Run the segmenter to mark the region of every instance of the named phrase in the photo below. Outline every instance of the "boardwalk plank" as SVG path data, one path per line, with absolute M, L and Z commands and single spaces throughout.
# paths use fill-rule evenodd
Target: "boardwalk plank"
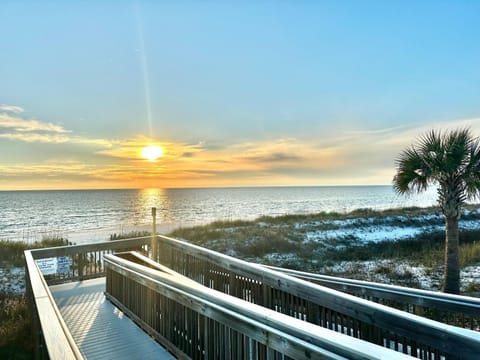
M 105 283 L 105 278 L 99 278 L 85 281 L 51 286 L 50 289 L 65 322 L 84 357 L 88 359 L 131 359 L 139 356 L 143 359 L 175 359 L 171 354 L 156 342 L 104 297 Z

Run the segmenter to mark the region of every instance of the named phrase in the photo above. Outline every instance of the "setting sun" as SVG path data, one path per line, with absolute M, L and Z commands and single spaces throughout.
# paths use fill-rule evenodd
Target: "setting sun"
M 141 154 L 142 158 L 146 159 L 149 161 L 154 161 L 163 156 L 163 151 L 162 147 L 155 145 L 149 145 L 151 146 L 147 146 L 142 149 Z

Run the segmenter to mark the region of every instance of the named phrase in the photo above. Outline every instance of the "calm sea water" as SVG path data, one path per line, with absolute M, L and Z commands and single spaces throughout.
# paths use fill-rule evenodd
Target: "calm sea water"
M 8 191 L 0 192 L 0 239 L 32 241 L 40 240 L 44 235 L 57 235 L 69 237 L 73 234 L 91 231 L 108 230 L 119 232 L 123 229 L 146 226 L 152 223 L 151 208 L 157 207 L 157 221 L 159 225 L 185 226 L 203 224 L 217 220 L 253 219 L 263 215 L 304 214 L 325 211 L 347 212 L 359 208 L 372 208 L 378 210 L 409 206 L 429 206 L 435 204 L 435 190 L 408 198 L 398 196 L 393 191 L 391 186 L 354 186 L 350 187 L 263 187 L 241 188 L 175 189 L 109 190 L 45 191 Z

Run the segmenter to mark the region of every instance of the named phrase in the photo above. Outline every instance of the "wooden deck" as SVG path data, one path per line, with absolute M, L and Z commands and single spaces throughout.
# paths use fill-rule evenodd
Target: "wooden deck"
M 25 250 L 27 292 L 32 301 L 33 330 L 43 336 L 34 336 L 38 358 L 66 359 L 95 358 L 158 358 L 168 354 L 104 298 L 104 279 L 75 283 L 78 279 L 104 276 L 110 257 L 110 271 L 116 272 L 130 282 L 129 289 L 119 280 L 116 288 L 126 291 L 114 293 L 117 298 L 124 296 L 123 306 L 148 328 L 169 343 L 169 347 L 180 355 L 185 349 L 196 354 L 205 344 L 190 346 L 190 339 L 197 341 L 208 339 L 207 346 L 213 346 L 213 352 L 218 350 L 243 348 L 242 339 L 247 338 L 279 354 L 285 354 L 293 348 L 285 345 L 284 338 L 305 349 L 302 354 L 310 354 L 312 346 L 346 357 L 359 358 L 359 348 L 364 349 L 365 359 L 387 351 L 389 356 L 376 356 L 380 359 L 393 359 L 391 350 L 378 346 L 389 345 L 398 351 L 405 349 L 421 358 L 437 359 L 446 358 L 479 359 L 480 347 L 480 334 L 465 328 L 478 330 L 480 309 L 478 300 L 449 294 L 433 295 L 364 282 L 360 284 L 336 280 L 332 289 L 314 284 L 321 278 L 307 274 L 305 278 L 315 283 L 291 277 L 286 274 L 166 236 L 147 237 L 72 246 Z M 306 319 L 312 323 L 293 324 L 293 319 L 273 321 L 278 316 L 267 317 L 264 312 L 245 312 L 245 303 L 238 306 L 232 315 L 232 298 L 220 304 L 218 294 L 206 294 L 206 290 L 190 287 L 177 277 L 168 275 L 168 270 L 153 274 L 151 269 L 138 268 L 147 261 L 131 261 L 112 254 L 134 249 L 140 253 L 157 254 L 153 261 L 197 281 L 205 287 L 229 294 L 258 306 L 271 307 L 287 316 L 295 316 L 299 321 Z M 37 264 L 37 259 L 60 258 L 71 265 L 68 272 L 61 271 L 44 278 Z M 145 286 L 149 287 L 160 300 L 157 310 L 161 317 L 148 317 L 151 291 L 146 291 Z M 182 330 L 177 324 L 197 330 L 196 336 Z M 53 296 L 48 285 L 65 281 L 73 281 L 68 284 L 52 287 Z M 230 336 L 228 331 L 234 324 L 238 336 Z M 146 340 L 146 344 L 137 345 L 137 336 Z M 357 297 L 342 292 L 353 288 Z M 189 321 L 183 323 L 175 322 L 178 316 Z M 279 330 L 289 335 L 283 338 L 279 336 Z M 123 330 L 124 323 L 129 323 L 130 329 Z M 219 339 L 219 328 L 226 338 Z M 236 338 L 237 348 L 230 347 Z M 431 315 L 432 320 L 418 315 Z M 375 297 L 380 304 L 368 300 Z M 161 295 L 171 300 L 163 302 Z M 169 287 L 156 283 L 157 279 Z M 305 326 L 315 327 L 304 331 Z M 206 306 L 216 312 L 205 310 Z M 329 329 L 339 331 L 332 334 Z M 311 342 L 314 335 L 316 343 Z
M 150 359 L 175 359 L 171 354 L 149 336 L 131 320 L 106 299 L 104 295 L 105 287 L 105 278 L 84 281 L 51 286 L 50 289 L 63 318 L 83 356 L 87 359 L 131 359 L 135 358 Z

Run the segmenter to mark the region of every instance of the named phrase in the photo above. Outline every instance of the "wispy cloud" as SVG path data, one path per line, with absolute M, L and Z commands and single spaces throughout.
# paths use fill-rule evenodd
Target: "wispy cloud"
M 19 118 L 18 115 L 14 116 L 10 115 L 6 113 L 0 113 L 0 128 L 5 128 L 20 132 L 33 132 L 37 131 L 42 132 L 65 133 L 71 132 L 61 126 L 50 123 L 43 122 L 36 120 L 30 120 Z
M 42 143 L 65 143 L 69 141 L 69 138 L 65 136 L 56 134 L 50 134 L 28 133 L 0 133 L 0 138 L 11 140 L 16 140 L 31 143 L 35 142 Z
M 0 111 L 8 112 L 13 113 L 19 114 L 20 113 L 24 112 L 24 110 L 22 107 L 11 105 L 7 105 L 4 104 L 0 105 Z
M 60 125 L 33 119 L 23 119 L 20 114 L 24 112 L 23 108 L 17 106 L 5 105 L 1 105 L 0 109 L 3 113 L 0 112 L 0 138 L 5 139 L 30 143 L 53 143 L 62 144 L 66 143 L 90 145 L 95 145 L 104 148 L 110 148 L 115 142 L 115 140 L 97 138 L 81 137 L 73 135 L 71 131 Z
M 111 139 L 94 138 L 80 137 L 74 136 L 72 137 L 68 137 L 67 141 L 75 144 L 92 145 L 98 146 L 106 148 L 109 148 L 121 142 L 119 140 Z
M 394 133 L 405 130 L 405 129 L 409 129 L 409 127 L 405 125 L 401 126 L 398 126 L 394 127 L 377 129 L 367 130 L 351 130 L 346 132 L 346 134 L 348 134 L 356 136 L 363 136 L 374 135 L 389 134 Z

